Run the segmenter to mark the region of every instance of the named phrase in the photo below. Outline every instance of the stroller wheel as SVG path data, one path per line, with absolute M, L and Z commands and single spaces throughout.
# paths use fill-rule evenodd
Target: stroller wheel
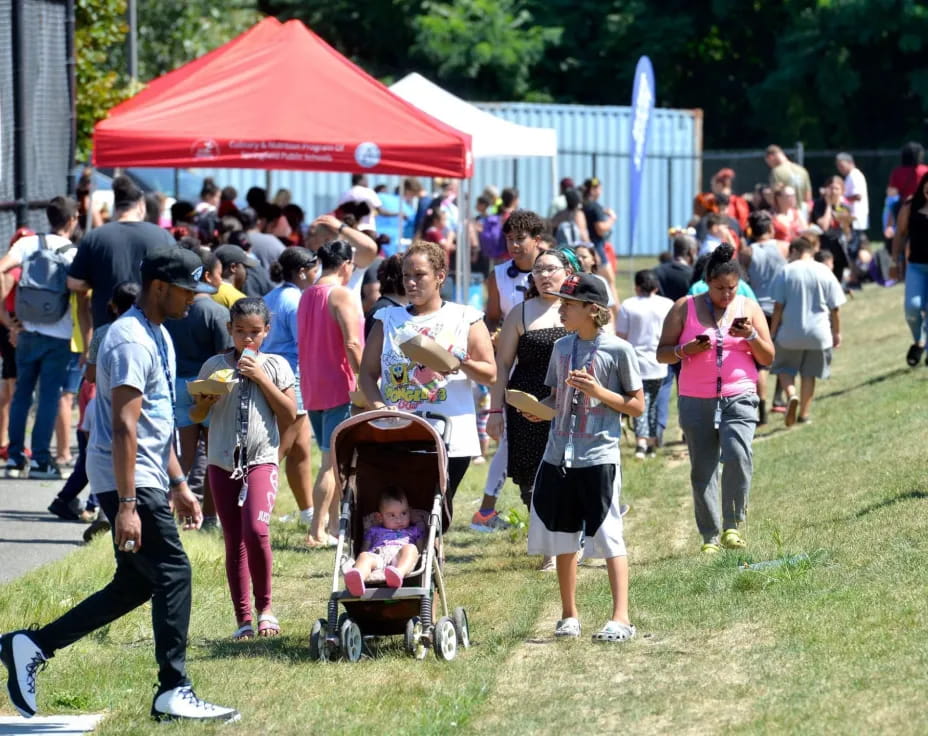
M 309 651 L 310 660 L 318 661 L 324 658 L 325 640 L 327 632 L 327 621 L 324 619 L 318 619 L 313 625 L 310 636 Z
M 466 611 L 463 607 L 459 607 L 454 610 L 454 627 L 456 631 L 458 642 L 462 648 L 466 649 L 470 647 L 469 624 Z
M 454 659 L 457 648 L 457 633 L 452 619 L 446 616 L 439 619 L 435 627 L 434 634 L 434 647 L 436 655 L 440 659 L 447 661 Z
M 421 641 L 422 631 L 422 626 L 418 617 L 413 617 L 407 621 L 405 635 L 405 648 L 408 654 L 419 660 L 424 659 L 428 651 L 427 647 L 423 645 Z
M 343 621 L 340 631 L 340 643 L 343 654 L 348 661 L 352 662 L 356 662 L 360 660 L 363 649 L 363 640 L 359 626 L 348 618 Z

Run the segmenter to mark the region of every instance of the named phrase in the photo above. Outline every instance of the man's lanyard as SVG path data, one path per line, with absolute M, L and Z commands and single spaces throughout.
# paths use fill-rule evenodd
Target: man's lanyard
M 583 399 L 582 392 L 578 389 L 569 386 L 571 392 L 568 425 L 568 435 L 564 453 L 564 467 L 572 467 L 574 460 L 574 434 L 576 430 L 580 406 Z M 579 337 L 575 332 L 571 347 L 570 363 L 568 367 L 569 371 L 578 370 L 583 366 L 578 365 L 578 349 Z M 593 346 L 590 354 L 591 362 L 598 350 L 602 333 L 598 333 L 593 342 Z
M 157 347 L 165 377 L 167 382 L 171 404 L 172 430 L 172 441 L 176 456 L 180 458 L 180 449 L 179 436 L 176 424 L 175 409 L 176 404 L 175 389 L 175 385 L 168 355 L 167 346 L 160 328 L 156 330 L 143 311 L 139 309 L 149 332 Z
M 721 407 L 723 382 L 722 372 L 723 362 L 723 346 L 724 338 L 722 326 L 715 319 L 715 307 L 707 292 L 705 299 L 716 333 L 716 362 L 718 373 L 716 383 L 717 402 L 714 417 L 714 426 L 717 431 L 720 425 L 722 408 Z M 724 312 L 721 320 L 724 321 Z

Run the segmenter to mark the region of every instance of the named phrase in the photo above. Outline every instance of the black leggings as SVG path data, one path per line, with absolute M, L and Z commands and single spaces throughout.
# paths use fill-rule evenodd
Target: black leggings
M 446 496 L 446 501 L 449 513 L 453 517 L 453 498 L 468 468 L 471 461 L 471 456 L 455 457 L 448 458 L 448 488 Z

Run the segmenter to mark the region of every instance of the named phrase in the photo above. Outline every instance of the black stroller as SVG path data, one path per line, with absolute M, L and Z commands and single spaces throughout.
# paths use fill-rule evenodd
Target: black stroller
M 445 499 L 447 484 L 446 439 L 451 427 L 445 416 L 425 415 L 444 426 L 445 440 L 426 419 L 411 413 L 379 410 L 366 412 L 342 422 L 333 433 L 331 452 L 338 482 L 343 494 L 331 592 L 326 618 L 315 621 L 310 638 L 310 657 L 316 660 L 336 660 L 340 655 L 353 662 L 360 660 L 366 642 L 383 636 L 404 635 L 406 652 L 422 660 L 431 647 L 442 661 L 454 659 L 458 646 L 469 647 L 468 616 L 463 608 L 449 610 L 443 576 L 443 534 L 451 522 Z M 345 589 L 342 576 L 361 551 L 366 524 L 377 510 L 381 492 L 388 485 L 399 485 L 405 493 L 415 522 L 419 518 L 425 525 L 427 536 L 419 561 L 399 588 L 390 588 L 371 579 L 363 596 L 355 596 Z M 436 621 L 433 610 L 436 593 L 442 614 Z M 339 616 L 339 601 L 345 609 Z

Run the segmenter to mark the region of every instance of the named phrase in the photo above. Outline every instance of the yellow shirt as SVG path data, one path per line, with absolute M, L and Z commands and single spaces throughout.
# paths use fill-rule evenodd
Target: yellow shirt
M 78 315 L 78 295 L 72 292 L 70 299 L 70 308 L 72 320 L 71 353 L 84 353 L 84 346 L 83 337 L 81 333 Z M 88 291 L 88 297 L 93 293 Z
M 218 289 L 217 293 L 213 294 L 212 298 L 217 302 L 228 308 L 240 299 L 246 298 L 246 295 L 227 282 L 222 282 Z

